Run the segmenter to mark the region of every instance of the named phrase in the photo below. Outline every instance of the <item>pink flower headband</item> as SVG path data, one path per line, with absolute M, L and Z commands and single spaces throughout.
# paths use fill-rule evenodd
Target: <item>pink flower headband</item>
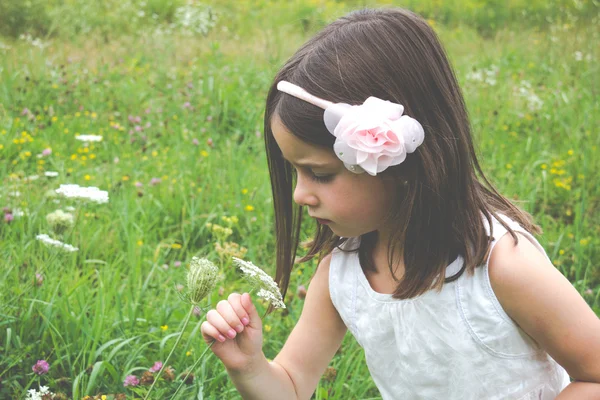
M 298 86 L 286 81 L 280 81 L 277 85 L 278 90 L 293 96 L 324 109 L 324 119 L 325 125 L 329 132 L 335 136 L 334 151 L 336 155 L 344 164 L 347 169 L 356 174 L 366 172 L 373 176 L 391 166 L 400 164 L 405 160 L 407 153 L 412 153 L 424 141 L 424 129 L 418 121 L 403 114 L 404 106 L 374 97 L 367 98 L 362 105 L 354 106 L 344 103 L 333 103 L 310 94 Z

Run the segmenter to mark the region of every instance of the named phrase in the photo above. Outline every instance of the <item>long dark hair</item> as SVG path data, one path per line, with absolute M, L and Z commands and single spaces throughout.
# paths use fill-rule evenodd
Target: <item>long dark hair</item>
M 490 240 L 484 227 L 484 217 L 492 226 L 492 217 L 498 218 L 517 242 L 517 236 L 497 215 L 503 213 L 533 233 L 540 233 L 530 216 L 497 192 L 484 175 L 478 162 L 472 141 L 467 112 L 461 91 L 443 48 L 436 34 L 422 18 L 410 11 L 399 9 L 365 9 L 353 12 L 333 22 L 306 43 L 286 62 L 275 78 L 268 94 L 264 121 L 265 141 L 274 201 L 277 243 L 276 280 L 285 296 L 298 245 L 303 209 L 293 203 L 294 170 L 284 158 L 274 139 L 271 128 L 272 116 L 277 115 L 288 130 L 306 142 L 332 149 L 335 138 L 324 126 L 322 109 L 278 91 L 275 85 L 281 80 L 287 80 L 305 89 L 310 93 L 333 102 L 360 104 L 370 95 L 404 105 L 406 114 L 418 120 L 425 129 L 425 142 L 401 164 L 387 169 L 378 177 L 397 181 L 398 201 L 389 222 L 393 235 L 387 252 L 391 271 L 395 254 L 403 254 L 405 271 L 394 293 L 393 298 L 403 299 L 414 297 L 433 287 L 437 288 L 484 263 Z M 344 241 L 325 226 L 319 225 L 307 254 L 300 262 L 306 261 L 316 256 L 323 257 Z M 362 236 L 358 251 L 363 270 L 374 270 L 372 251 L 377 238 L 375 231 Z M 456 275 L 444 279 L 445 267 L 459 255 L 464 258 L 464 266 Z

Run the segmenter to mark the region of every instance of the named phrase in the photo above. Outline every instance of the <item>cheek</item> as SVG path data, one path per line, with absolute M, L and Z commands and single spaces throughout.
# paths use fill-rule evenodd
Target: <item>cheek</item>
M 350 180 L 336 189 L 336 201 L 339 212 L 348 216 L 362 220 L 366 222 L 371 221 L 379 223 L 381 219 L 386 216 L 392 204 L 391 196 L 388 193 L 384 184 L 379 179 L 368 177 L 358 176 L 356 180 Z

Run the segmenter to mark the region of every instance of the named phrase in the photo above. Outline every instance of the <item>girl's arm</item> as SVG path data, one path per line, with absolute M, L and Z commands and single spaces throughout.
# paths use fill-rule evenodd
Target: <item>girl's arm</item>
M 320 263 L 315 274 L 310 282 L 301 316 L 281 351 L 275 358 L 273 363 L 286 371 L 294 385 L 297 399 L 310 399 L 315 390 L 320 379 L 332 358 L 340 346 L 347 329 L 343 321 L 332 303 L 329 290 L 329 272 L 331 255 L 327 255 Z
M 310 399 L 324 371 L 343 340 L 346 328 L 330 299 L 328 283 L 330 256 L 326 256 L 321 262 L 309 286 L 300 318 L 281 351 L 273 361 L 269 362 L 262 352 L 262 332 L 260 319 L 248 296 L 231 295 L 227 302 L 211 311 L 202 327 L 202 331 L 206 341 L 216 339 L 221 331 L 224 337 L 229 329 L 234 329 L 247 314 L 251 322 L 233 339 L 227 339 L 222 343 L 216 342 L 212 350 L 223 362 L 234 384 L 244 399 L 276 400 L 303 399 Z
M 570 283 L 525 236 L 517 233 L 520 237 L 516 247 L 511 236 L 507 235 L 500 239 L 493 251 L 489 263 L 490 280 L 494 291 L 503 308 L 512 319 L 528 334 L 548 352 L 550 356 L 562 366 L 576 382 L 569 385 L 557 398 L 561 400 L 574 399 L 600 399 L 600 320 Z

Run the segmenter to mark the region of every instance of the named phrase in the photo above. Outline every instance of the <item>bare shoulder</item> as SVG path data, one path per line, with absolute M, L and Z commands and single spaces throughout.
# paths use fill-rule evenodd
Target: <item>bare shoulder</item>
M 597 356 L 600 352 L 600 321 L 584 300 L 567 279 L 551 263 L 525 235 L 517 233 L 519 239 L 517 245 L 510 234 L 504 235 L 493 249 L 488 266 L 491 285 L 500 303 L 509 316 L 528 334 L 535 340 L 558 362 L 565 368 L 574 379 L 596 382 L 600 381 L 600 360 Z
M 308 399 L 314 391 L 320 378 L 333 356 L 340 346 L 346 332 L 346 328 L 341 318 L 332 303 L 329 293 L 329 285 L 328 278 L 331 259 L 331 254 L 322 259 L 309 285 L 301 315 L 283 348 L 274 361 L 285 368 L 293 382 L 300 399 Z

